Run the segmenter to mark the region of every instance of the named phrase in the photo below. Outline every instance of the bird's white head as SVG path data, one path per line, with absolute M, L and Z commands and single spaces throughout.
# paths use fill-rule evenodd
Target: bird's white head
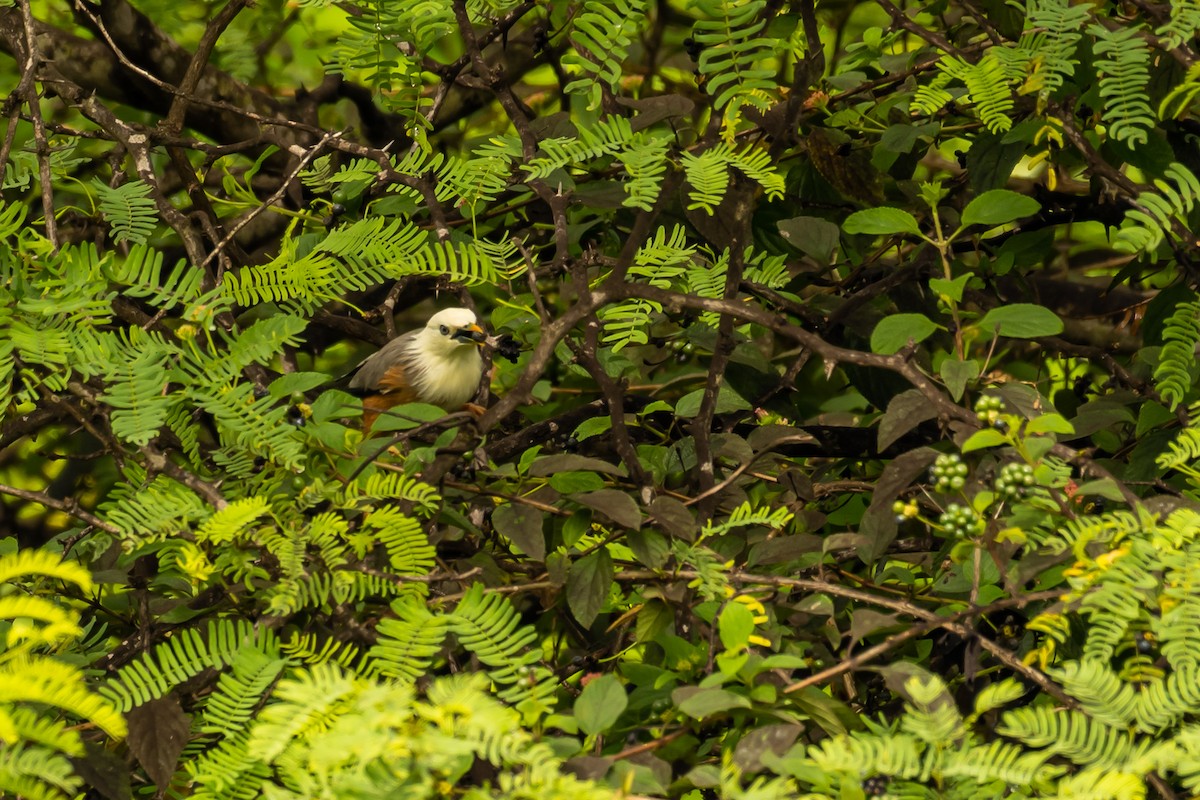
M 474 312 L 466 308 L 449 308 L 433 314 L 422 333 L 431 348 L 444 352 L 471 345 L 479 348 L 486 340 L 486 333 L 478 324 Z

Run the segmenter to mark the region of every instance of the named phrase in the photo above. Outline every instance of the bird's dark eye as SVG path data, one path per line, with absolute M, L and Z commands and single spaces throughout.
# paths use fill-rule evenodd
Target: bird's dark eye
M 446 325 L 441 325 L 440 328 L 440 333 L 443 335 L 449 335 L 449 329 Z

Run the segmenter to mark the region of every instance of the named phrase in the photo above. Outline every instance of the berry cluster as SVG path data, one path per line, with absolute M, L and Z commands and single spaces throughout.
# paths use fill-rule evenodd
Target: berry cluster
M 1006 426 L 1001 416 L 1004 409 L 1004 401 L 999 397 L 988 395 L 982 395 L 977 400 L 974 407 L 977 418 L 982 425 L 1002 429 Z
M 939 520 L 939 524 L 949 535 L 959 538 L 973 538 L 980 535 L 984 532 L 984 521 L 974 514 L 970 509 L 955 503 L 947 505 Z
M 910 519 L 918 517 L 920 512 L 919 506 L 915 500 L 904 501 L 902 500 L 896 500 L 893 504 L 892 509 L 895 515 L 897 523 L 902 523 Z
M 1010 463 L 1003 466 L 995 482 L 996 491 L 1000 494 L 1011 499 L 1017 498 L 1024 494 L 1027 489 L 1035 484 L 1033 466 L 1022 463 Z
M 965 484 L 965 480 L 969 470 L 958 454 L 943 454 L 938 456 L 930 470 L 935 490 L 943 493 L 961 490 Z
M 871 777 L 864 780 L 862 784 L 862 789 L 864 794 L 869 797 L 877 797 L 885 795 L 888 791 L 889 781 L 889 777 L 880 775 Z

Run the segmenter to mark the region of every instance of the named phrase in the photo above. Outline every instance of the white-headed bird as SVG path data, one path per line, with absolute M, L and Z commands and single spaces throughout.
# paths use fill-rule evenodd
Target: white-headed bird
M 423 328 L 404 333 L 361 362 L 351 373 L 348 388 L 365 396 L 363 428 L 367 433 L 380 413 L 397 405 L 414 402 L 428 403 L 452 411 L 462 408 L 475 396 L 480 383 L 483 365 L 480 349 L 487 341 L 486 332 L 478 325 L 474 312 L 465 308 L 449 308 L 434 314 Z

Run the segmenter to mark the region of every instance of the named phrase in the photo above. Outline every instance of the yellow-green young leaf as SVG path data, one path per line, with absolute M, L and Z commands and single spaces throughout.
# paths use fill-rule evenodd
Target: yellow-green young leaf
M 1064 327 L 1062 322 L 1054 312 L 1047 308 L 1034 304 L 1019 303 L 991 309 L 977 324 L 988 336 L 994 333 L 1011 338 L 1031 338 L 1056 335 L 1062 332 Z
M 45 551 L 33 549 L 23 549 L 14 554 L 0 557 L 0 584 L 33 575 L 40 575 L 75 584 L 86 593 L 91 590 L 92 582 L 91 574 L 82 566 L 72 561 L 63 561 L 60 555 Z
M 19 619 L 40 621 L 48 625 L 46 636 L 60 636 L 64 638 L 80 635 L 75 612 L 44 598 L 25 595 L 11 595 L 0 598 L 0 619 L 13 620 Z M 15 638 L 17 629 L 16 625 L 9 633 L 10 641 Z
M 754 632 L 753 612 L 742 603 L 738 602 L 729 602 L 722 611 L 718 620 L 719 636 L 724 647 L 728 650 L 738 651 L 748 646 L 749 638 Z
M 1010 678 L 989 685 L 980 691 L 976 698 L 975 705 L 975 714 L 980 715 L 1019 699 L 1028 690 L 1016 680 Z
M 1049 433 L 1074 434 L 1074 426 L 1059 414 L 1045 414 L 1029 421 L 1025 429 L 1025 433 L 1032 434 Z
M 38 658 L 9 662 L 0 671 L 0 704 L 21 703 L 36 703 L 59 708 L 97 725 L 114 738 L 124 737 L 126 729 L 125 719 L 110 702 L 88 686 L 83 672 L 77 667 L 47 658 Z
M 920 342 L 927 338 L 939 327 L 921 313 L 906 313 L 889 316 L 878 323 L 871 335 L 871 348 L 873 352 L 886 355 L 894 354 L 910 342 Z
M 962 453 L 966 453 L 981 449 L 998 446 L 1008 443 L 1008 439 L 1000 432 L 992 428 L 984 428 L 971 435 L 963 444 L 961 448 Z
M 859 234 L 882 235 L 904 233 L 919 235 L 920 231 L 917 221 L 911 214 L 901 209 L 889 207 L 882 207 L 855 212 L 850 215 L 843 224 L 842 229 L 846 234 Z
M 624 688 L 616 676 L 610 673 L 590 681 L 583 689 L 574 706 L 574 714 L 580 729 L 588 735 L 593 735 L 609 729 L 617 720 L 629 703 Z
M 270 502 L 263 498 L 255 496 L 234 501 L 212 515 L 196 532 L 196 539 L 200 542 L 225 543 L 231 541 L 249 525 L 270 510 Z
M 1006 189 L 997 189 L 986 192 L 972 200 L 964 209 L 961 220 L 963 226 L 979 224 L 993 226 L 1007 223 L 1037 213 L 1041 208 L 1040 203 L 1031 198 Z

